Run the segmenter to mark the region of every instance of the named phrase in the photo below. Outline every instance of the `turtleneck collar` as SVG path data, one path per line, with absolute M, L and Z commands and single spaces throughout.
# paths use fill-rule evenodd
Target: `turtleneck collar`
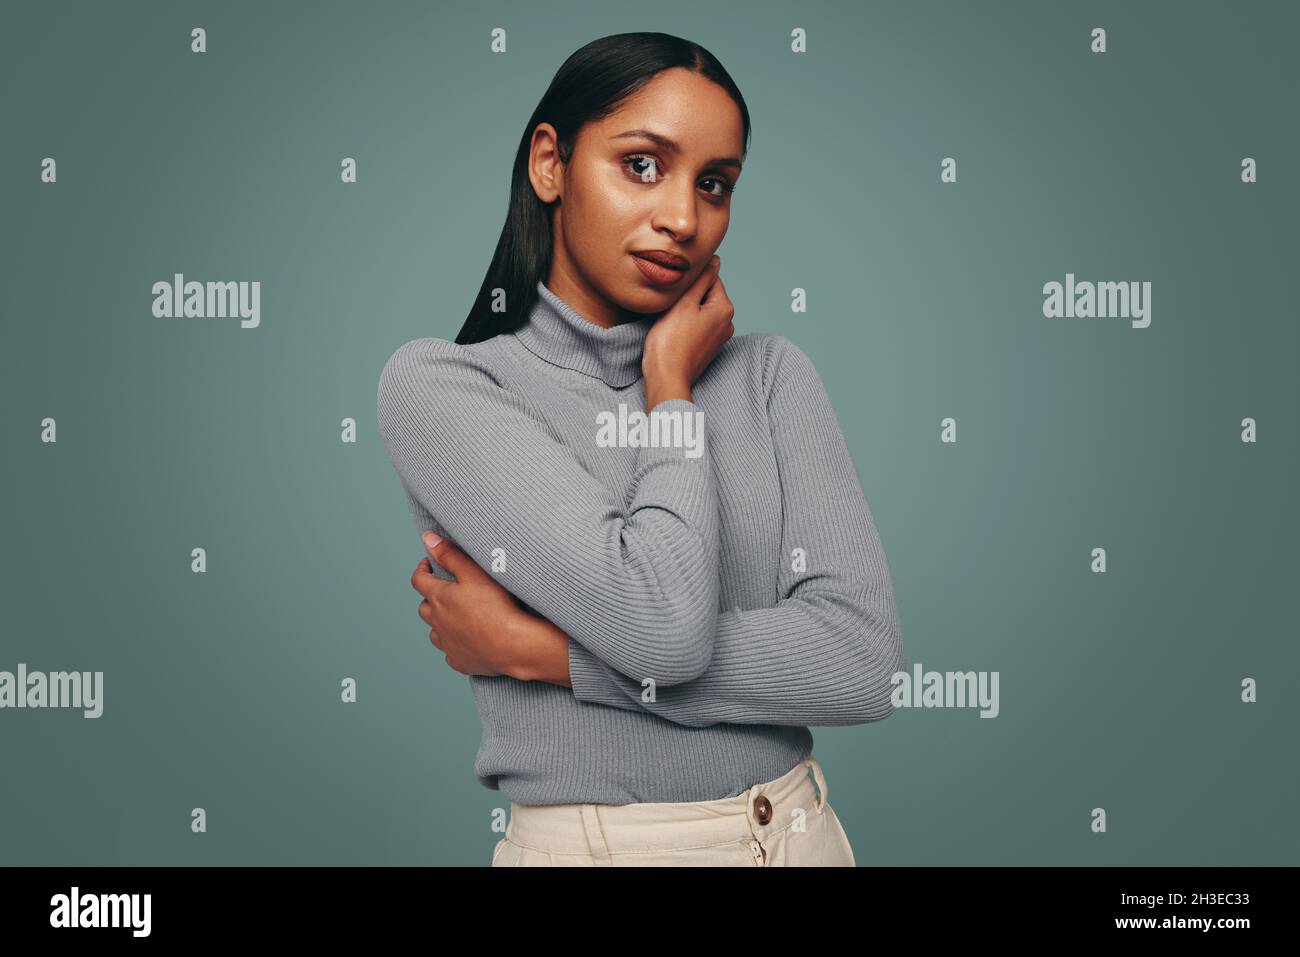
M 596 377 L 615 388 L 623 388 L 636 382 L 642 375 L 641 363 L 645 340 L 652 323 L 648 317 L 625 322 L 608 329 L 589 320 L 552 292 L 541 280 L 536 286 L 539 296 L 526 324 L 514 332 L 515 337 L 531 352 L 549 363 Z

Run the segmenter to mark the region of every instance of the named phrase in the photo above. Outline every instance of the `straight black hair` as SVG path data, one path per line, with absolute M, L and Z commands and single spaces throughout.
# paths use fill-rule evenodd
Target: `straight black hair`
M 741 113 L 746 153 L 750 138 L 750 119 L 744 99 L 728 73 L 711 53 L 694 42 L 660 32 L 633 32 L 602 37 L 576 50 L 560 67 L 526 125 L 514 160 L 507 217 L 486 275 L 470 313 L 455 341 L 458 345 L 479 342 L 522 327 L 538 298 L 537 283 L 546 279 L 552 260 L 552 204 L 543 203 L 533 189 L 527 172 L 533 131 L 544 121 L 555 126 L 561 161 L 568 163 L 582 126 L 616 111 L 618 104 L 664 70 L 681 66 L 722 86 L 736 103 Z M 498 289 L 504 294 L 504 311 L 493 311 Z

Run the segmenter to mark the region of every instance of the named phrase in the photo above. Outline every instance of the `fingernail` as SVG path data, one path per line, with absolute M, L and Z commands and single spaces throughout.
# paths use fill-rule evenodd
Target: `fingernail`
M 715 255 L 711 259 L 712 264 L 716 266 L 720 264 L 720 257 Z
M 443 539 L 431 530 L 425 532 L 423 536 L 423 540 L 427 548 L 432 548 L 437 546 Z

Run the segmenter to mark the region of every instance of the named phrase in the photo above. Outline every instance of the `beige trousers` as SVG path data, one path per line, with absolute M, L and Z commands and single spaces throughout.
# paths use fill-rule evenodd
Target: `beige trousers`
M 512 805 L 505 835 L 494 848 L 491 866 L 856 866 L 851 845 L 838 819 L 827 802 L 827 785 L 819 762 L 810 756 L 777 779 L 750 787 L 739 795 L 714 801 L 607 804 Z

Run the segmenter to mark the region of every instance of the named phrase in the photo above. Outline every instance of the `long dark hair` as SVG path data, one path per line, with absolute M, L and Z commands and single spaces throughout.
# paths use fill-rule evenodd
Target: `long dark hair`
M 573 53 L 560 67 L 526 125 L 514 160 L 507 217 L 486 275 L 472 309 L 455 341 L 462 345 L 486 340 L 522 327 L 538 297 L 536 285 L 548 275 L 552 254 L 552 204 L 543 203 L 533 190 L 528 174 L 532 133 L 544 121 L 555 126 L 560 157 L 567 164 L 582 125 L 612 113 L 623 99 L 637 91 L 659 72 L 676 67 L 688 69 L 722 86 L 736 102 L 742 117 L 745 152 L 750 144 L 750 119 L 744 99 L 728 73 L 711 53 L 694 42 L 660 32 L 634 32 L 608 36 L 592 41 Z M 492 311 L 496 289 L 504 291 L 506 311 Z

